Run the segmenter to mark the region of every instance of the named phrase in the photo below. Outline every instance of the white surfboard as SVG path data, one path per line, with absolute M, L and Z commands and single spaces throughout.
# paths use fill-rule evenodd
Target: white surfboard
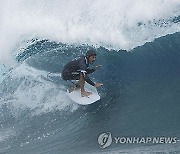
M 81 94 L 81 93 L 80 89 L 72 91 L 70 94 L 68 90 L 67 89 L 67 94 L 70 99 L 76 103 L 83 105 L 86 105 L 91 104 L 101 99 L 100 98 L 100 97 L 98 93 L 96 88 L 86 83 L 85 84 L 85 90 L 89 92 L 93 92 L 92 93 L 90 96 L 86 97 L 82 97 Z

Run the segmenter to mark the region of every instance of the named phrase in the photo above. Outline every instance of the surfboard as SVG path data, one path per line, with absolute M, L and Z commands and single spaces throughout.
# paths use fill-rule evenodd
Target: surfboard
M 89 92 L 93 92 L 92 93 L 91 95 L 87 97 L 83 97 L 82 98 L 80 89 L 75 90 L 69 93 L 69 91 L 67 88 L 67 94 L 68 96 L 72 101 L 81 105 L 86 105 L 94 103 L 99 100 L 100 100 L 100 97 L 97 91 L 96 87 L 94 87 L 86 83 L 85 84 L 85 90 Z

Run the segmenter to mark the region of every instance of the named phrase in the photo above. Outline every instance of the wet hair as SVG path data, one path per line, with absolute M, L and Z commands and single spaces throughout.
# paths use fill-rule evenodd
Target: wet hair
M 88 50 L 86 53 L 86 57 L 95 56 L 97 55 L 95 51 L 93 50 Z

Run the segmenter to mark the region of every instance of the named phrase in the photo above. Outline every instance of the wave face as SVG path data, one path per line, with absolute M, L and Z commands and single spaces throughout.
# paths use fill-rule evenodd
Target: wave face
M 99 89 L 101 100 L 94 104 L 85 107 L 76 105 L 68 99 L 65 93 L 66 89 L 64 83 L 60 77 L 60 73 L 64 64 L 76 56 L 83 54 L 90 46 L 69 46 L 44 40 L 35 43 L 27 48 L 24 54 L 20 54 L 17 58 L 22 63 L 18 67 L 12 70 L 6 77 L 1 84 L 0 90 L 1 114 L 1 134 L 1 149 L 9 152 L 18 153 L 22 152 L 25 153 L 50 153 L 48 152 L 56 153 L 60 152 L 65 153 L 71 153 L 72 151 L 81 152 L 97 152 L 99 148 L 97 142 L 97 136 L 102 132 L 109 131 L 118 136 L 173 136 L 180 137 L 180 126 L 178 122 L 180 116 L 179 111 L 180 103 L 179 94 L 180 90 L 179 86 L 180 82 L 179 76 L 180 58 L 180 47 L 179 43 L 180 39 L 180 32 L 160 38 L 151 43 L 147 43 L 143 46 L 133 49 L 132 52 L 122 51 L 110 51 L 102 47 L 97 48 L 98 59 L 96 63 L 102 64 L 104 68 L 93 74 L 92 78 L 97 81 L 104 82 L 104 87 Z M 161 145 L 163 152 L 171 149 Z M 174 149 L 179 152 L 179 147 Z M 153 149 L 151 145 L 148 150 Z M 116 152 L 120 150 L 117 147 Z
M 106 149 L 101 149 L 98 144 L 97 139 L 99 135 L 104 132 L 111 132 L 113 136 L 152 137 L 160 136 L 180 138 L 180 126 L 179 122 L 180 116 L 179 110 L 180 74 L 180 40 L 179 25 L 180 5 L 179 1 L 172 0 L 163 1 L 159 0 L 148 2 L 137 1 L 135 2 L 130 0 L 124 1 L 83 1 L 77 0 L 68 2 L 55 0 L 49 1 L 16 0 L 12 2 L 3 0 L 0 2 L 1 20 L 0 31 L 2 35 L 0 45 L 0 153 L 11 153 L 15 154 L 24 153 L 55 153 L 154 153 L 158 152 L 175 153 L 180 153 L 179 143 L 173 144 L 156 144 L 152 145 L 140 144 L 113 144 Z M 72 102 L 66 95 L 66 83 L 61 79 L 60 74 L 65 64 L 69 61 L 85 53 L 90 47 L 97 51 L 97 59 L 96 64 L 101 64 L 104 66 L 99 70 L 90 76 L 95 81 L 104 83 L 104 86 L 97 89 L 102 99 L 95 103 L 87 106 L 81 106 Z

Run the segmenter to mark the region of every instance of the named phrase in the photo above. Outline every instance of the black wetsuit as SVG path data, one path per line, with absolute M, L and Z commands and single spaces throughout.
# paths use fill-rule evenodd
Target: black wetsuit
M 80 78 L 80 74 L 81 72 L 86 82 L 93 86 L 95 85 L 95 83 L 91 81 L 89 77 L 86 75 L 92 73 L 96 70 L 94 69 L 89 69 L 89 65 L 86 57 L 85 56 L 81 56 L 80 58 L 75 59 L 71 61 L 65 65 L 63 70 L 62 73 L 62 78 L 65 80 L 79 80 Z

